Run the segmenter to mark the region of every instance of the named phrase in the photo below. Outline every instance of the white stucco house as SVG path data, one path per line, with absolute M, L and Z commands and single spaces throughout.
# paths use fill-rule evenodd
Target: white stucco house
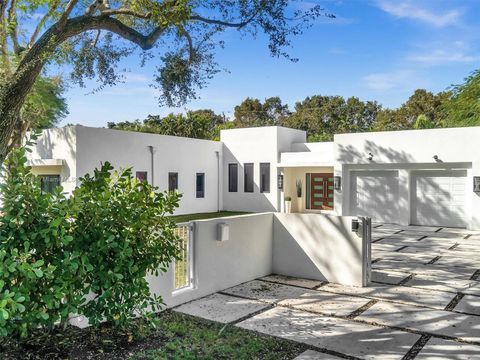
M 29 155 L 33 171 L 43 179 L 46 188 L 60 182 L 66 192 L 71 192 L 77 184 L 78 178 L 98 167 L 102 161 L 109 161 L 116 167 L 132 167 L 137 177 L 150 182 L 162 189 L 178 190 L 184 194 L 177 214 L 218 211 L 223 210 L 261 212 L 266 211 L 283 211 L 285 195 L 292 198 L 292 212 L 332 212 L 339 215 L 370 216 L 376 222 L 480 229 L 480 127 L 346 134 L 336 135 L 333 142 L 321 143 L 306 143 L 306 132 L 282 127 L 265 127 L 222 130 L 220 142 L 80 126 L 78 125 L 44 131 L 33 152 Z M 297 186 L 301 188 L 302 196 L 297 197 Z

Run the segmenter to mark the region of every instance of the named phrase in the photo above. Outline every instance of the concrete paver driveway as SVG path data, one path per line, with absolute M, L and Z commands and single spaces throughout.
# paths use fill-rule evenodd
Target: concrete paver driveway
M 299 279 L 273 275 L 233 287 L 222 292 L 178 307 L 176 311 L 232 324 L 243 328 L 308 344 L 312 348 L 297 359 L 336 359 L 340 358 L 363 359 L 480 359 L 480 235 L 461 230 L 431 227 L 406 227 L 376 224 L 372 234 L 372 285 L 366 288 L 349 287 L 313 280 Z

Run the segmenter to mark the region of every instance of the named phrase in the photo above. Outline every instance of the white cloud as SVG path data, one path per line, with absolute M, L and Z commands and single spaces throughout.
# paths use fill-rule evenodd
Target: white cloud
M 458 23 L 462 14 L 459 10 L 450 10 L 441 12 L 421 7 L 409 0 L 399 0 L 395 1 L 389 0 L 378 0 L 377 3 L 380 9 L 388 13 L 393 16 L 400 18 L 406 18 L 419 21 L 438 27 L 443 27 Z
M 407 58 L 407 60 L 419 63 L 425 65 L 440 65 L 452 63 L 468 63 L 480 60 L 479 55 L 474 55 L 470 53 L 470 50 L 468 45 L 461 41 L 455 41 L 457 42 L 446 44 L 438 44 L 425 48 L 418 52 L 410 54 Z
M 467 63 L 477 61 L 479 58 L 476 56 L 469 55 L 461 52 L 438 49 L 431 52 L 426 53 L 422 54 L 415 54 L 408 57 L 408 60 L 425 64 L 426 65 L 437 65 L 451 63 Z
M 366 87 L 372 90 L 379 91 L 383 91 L 401 89 L 401 90 L 419 86 L 419 82 L 424 82 L 419 80 L 417 73 L 411 70 L 396 70 L 392 72 L 378 73 L 373 73 L 363 77 Z

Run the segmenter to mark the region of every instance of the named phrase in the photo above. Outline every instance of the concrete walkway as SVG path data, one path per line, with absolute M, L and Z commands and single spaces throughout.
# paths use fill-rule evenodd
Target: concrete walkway
M 372 273 L 373 283 L 367 288 L 348 287 L 324 282 L 273 275 L 236 286 L 219 293 L 179 306 L 178 311 L 310 345 L 310 349 L 297 359 L 337 359 L 341 358 L 358 359 L 480 359 L 480 234 L 473 234 L 463 230 L 429 227 L 405 227 L 390 225 L 375 225 L 372 236 Z

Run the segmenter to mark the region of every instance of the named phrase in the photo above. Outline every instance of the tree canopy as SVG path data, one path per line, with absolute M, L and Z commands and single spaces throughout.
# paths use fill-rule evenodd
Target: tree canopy
M 12 135 L 21 118 L 21 110 L 37 79 L 47 65 L 58 65 L 69 64 L 72 69 L 71 79 L 83 86 L 86 79 L 98 79 L 100 86 L 113 85 L 122 78 L 117 65 L 121 59 L 141 50 L 139 62 L 143 64 L 153 58 L 157 59 L 153 81 L 159 92 L 159 102 L 170 106 L 183 104 L 197 96 L 197 90 L 203 87 L 219 69 L 214 57 L 216 49 L 224 44 L 216 35 L 229 28 L 235 29 L 247 35 L 265 34 L 268 39 L 268 48 L 273 57 L 284 56 L 294 61 L 286 51 L 291 44 L 291 36 L 298 35 L 319 16 L 331 16 L 318 5 L 292 7 L 290 0 L 118 0 L 94 0 L 90 3 L 77 0 L 3 0 L 0 4 L 0 59 L 5 69 L 5 79 L 0 86 L 0 161 L 4 160 L 12 141 Z M 16 61 L 11 61 L 11 53 Z
M 197 110 L 195 111 L 188 111 L 186 115 L 172 113 L 164 117 L 157 115 L 150 115 L 143 121 L 137 120 L 133 122 L 122 122 L 116 123 L 112 122 L 108 123 L 108 127 L 113 129 L 145 132 L 166 135 L 203 139 L 210 139 L 215 137 L 217 127 L 225 123 L 223 116 L 215 114 L 212 110 Z
M 444 127 L 446 123 L 445 105 L 450 101 L 451 93 L 447 91 L 434 94 L 424 89 L 416 89 L 409 99 L 397 109 L 393 110 L 387 109 L 379 113 L 372 130 L 381 131 L 414 129 L 420 115 L 424 124 L 429 123 L 428 127 Z
M 269 97 L 262 103 L 259 99 L 247 98 L 239 105 L 234 108 L 234 123 L 236 127 L 268 126 L 281 125 L 290 114 L 288 107 L 288 105 L 283 104 L 279 97 Z
M 480 125 L 480 69 L 474 71 L 467 77 L 465 79 L 463 83 L 452 87 L 452 95 L 451 100 L 446 103 L 444 107 L 445 115 L 445 120 L 448 126 L 476 126 Z
M 284 125 L 290 127 L 306 131 L 310 141 L 325 141 L 332 140 L 335 133 L 356 132 L 360 132 L 370 130 L 381 107 L 377 102 L 373 101 L 364 102 L 355 97 L 351 97 L 346 99 L 340 96 L 330 96 L 314 95 L 296 103 L 295 110 L 289 118 L 284 121 Z

